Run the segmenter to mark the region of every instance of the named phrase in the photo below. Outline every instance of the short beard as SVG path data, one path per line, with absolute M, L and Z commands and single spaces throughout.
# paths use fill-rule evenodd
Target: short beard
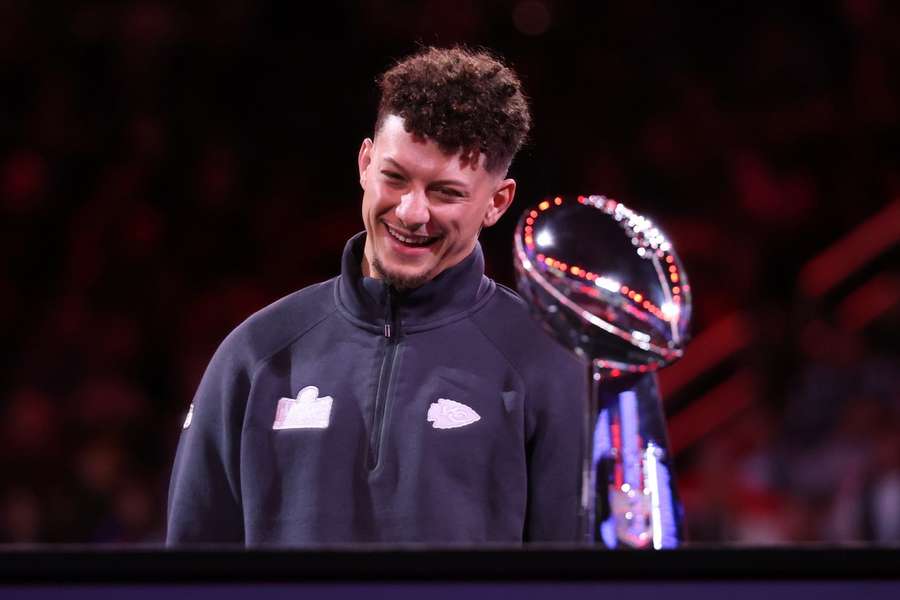
M 419 275 L 408 277 L 403 276 L 396 273 L 392 273 L 386 270 L 377 255 L 372 261 L 372 265 L 375 271 L 385 282 L 396 290 L 402 292 L 417 288 L 421 286 L 431 279 L 430 274 L 426 273 Z

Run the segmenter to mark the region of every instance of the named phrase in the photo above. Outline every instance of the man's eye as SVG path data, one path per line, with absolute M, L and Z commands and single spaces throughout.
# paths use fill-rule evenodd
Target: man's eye
M 404 180 L 403 176 L 398 173 L 389 171 L 382 171 L 382 174 L 386 176 L 389 179 L 393 181 L 402 181 Z
M 437 188 L 437 192 L 445 196 L 453 198 L 463 198 L 466 196 L 458 190 L 451 188 Z

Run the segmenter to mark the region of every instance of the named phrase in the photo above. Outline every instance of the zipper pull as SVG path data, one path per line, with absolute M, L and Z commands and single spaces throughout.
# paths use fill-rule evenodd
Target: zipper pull
M 392 313 L 393 295 L 392 287 L 387 286 L 387 290 L 385 306 L 386 306 L 384 325 L 384 336 L 389 339 L 391 338 L 393 333 L 392 328 L 392 323 L 393 317 Z

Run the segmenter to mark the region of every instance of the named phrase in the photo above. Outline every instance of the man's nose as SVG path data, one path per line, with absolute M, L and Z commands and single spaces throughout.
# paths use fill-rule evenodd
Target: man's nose
M 395 209 L 397 217 L 407 229 L 413 230 L 420 226 L 428 223 L 430 217 L 429 214 L 427 198 L 423 192 L 412 190 L 401 196 L 399 205 Z

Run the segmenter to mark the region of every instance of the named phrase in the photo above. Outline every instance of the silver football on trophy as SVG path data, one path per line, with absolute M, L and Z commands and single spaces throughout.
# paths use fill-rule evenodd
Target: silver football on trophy
M 555 198 L 543 201 L 523 214 L 517 226 L 514 241 L 514 258 L 520 292 L 537 312 L 540 319 L 563 344 L 585 357 L 597 360 L 606 371 L 614 374 L 655 370 L 681 357 L 687 342 L 691 307 L 691 289 L 682 265 L 666 236 L 648 219 L 614 200 L 601 196 L 580 196 L 572 199 Z

